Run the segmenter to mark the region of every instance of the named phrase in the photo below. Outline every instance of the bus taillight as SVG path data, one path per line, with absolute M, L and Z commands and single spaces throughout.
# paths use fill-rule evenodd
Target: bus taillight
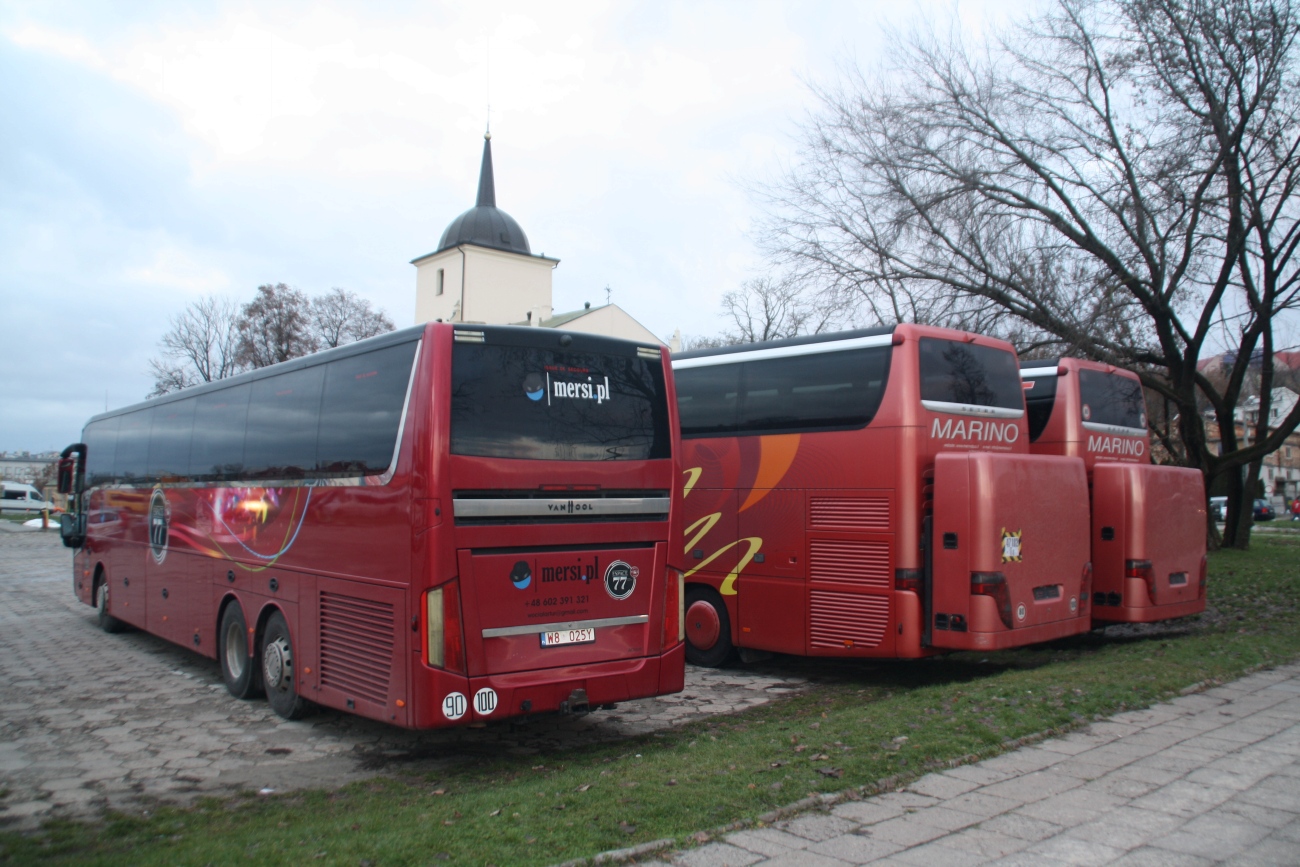
M 461 673 L 465 672 L 465 655 L 457 579 L 428 592 L 426 596 L 427 626 L 427 651 L 429 664 Z
M 991 597 L 997 604 L 999 615 L 1002 622 L 1007 629 L 1013 628 L 1011 604 L 1009 591 L 1004 574 L 996 572 L 971 572 L 971 595 L 985 595 Z
M 663 621 L 662 649 L 666 650 L 682 642 L 685 636 L 684 581 L 683 572 L 669 568 L 667 576 L 665 594 L 665 603 Z
M 1141 560 L 1125 560 L 1125 578 L 1141 578 L 1146 584 L 1150 601 L 1153 605 L 1157 603 L 1157 585 L 1155 572 L 1151 561 Z
M 896 569 L 895 578 L 895 590 L 912 592 L 920 595 L 923 590 L 924 571 L 919 569 L 901 569 Z

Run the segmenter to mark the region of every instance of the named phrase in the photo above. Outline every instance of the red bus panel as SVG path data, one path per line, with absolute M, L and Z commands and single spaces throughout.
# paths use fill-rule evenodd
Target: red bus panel
M 935 466 L 933 574 L 934 646 L 957 650 L 992 650 L 1049 640 L 1078 632 L 1081 599 L 1085 606 L 1088 553 L 1087 479 L 1081 462 L 1022 455 L 975 452 L 938 455 Z
M 1207 514 L 1203 475 L 1192 469 L 1152 464 L 1142 388 L 1137 375 L 1109 365 L 1063 357 L 1042 362 L 1026 362 L 1021 369 L 1031 421 L 1031 449 L 1034 454 L 1080 457 L 1088 471 L 1091 491 L 1091 547 L 1093 566 L 1092 618 L 1095 624 L 1118 622 L 1150 622 L 1197 614 L 1205 609 L 1205 585 Z

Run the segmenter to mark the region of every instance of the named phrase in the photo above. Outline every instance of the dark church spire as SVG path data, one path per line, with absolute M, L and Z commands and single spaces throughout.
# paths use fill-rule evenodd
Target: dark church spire
M 485 140 L 481 166 L 480 177 L 476 207 L 496 207 L 494 179 L 491 150 L 491 136 L 490 131 L 485 133 Z

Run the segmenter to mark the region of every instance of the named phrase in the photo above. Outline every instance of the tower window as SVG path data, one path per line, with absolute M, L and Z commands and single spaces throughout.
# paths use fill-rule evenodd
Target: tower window
M 436 285 L 435 296 L 441 296 L 444 292 L 444 269 L 438 269 L 436 273 Z

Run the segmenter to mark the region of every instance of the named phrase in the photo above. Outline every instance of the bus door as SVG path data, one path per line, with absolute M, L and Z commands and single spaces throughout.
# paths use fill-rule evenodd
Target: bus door
M 1087 630 L 1087 586 L 1091 581 L 1088 486 L 1083 463 L 1080 459 L 984 452 L 942 453 L 936 456 L 932 541 L 933 584 L 932 645 L 952 649 L 992 649 L 1034 643 Z

